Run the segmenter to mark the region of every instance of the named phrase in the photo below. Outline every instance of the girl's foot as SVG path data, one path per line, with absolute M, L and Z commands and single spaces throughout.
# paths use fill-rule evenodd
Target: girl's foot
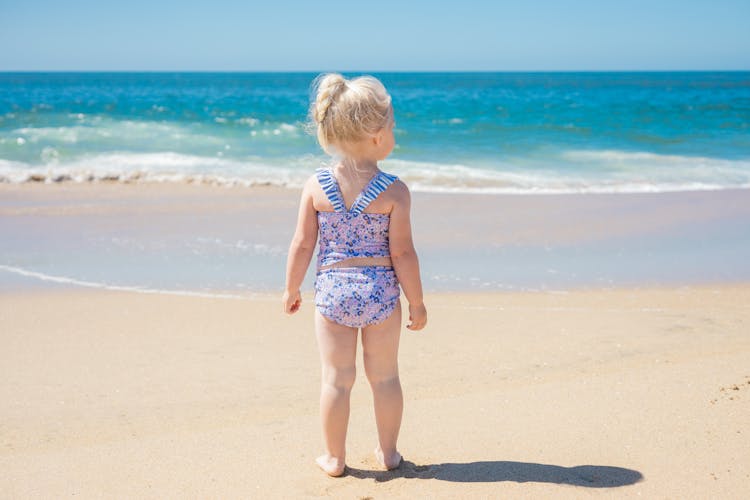
M 345 467 L 344 459 L 340 459 L 327 454 L 324 454 L 317 458 L 316 461 L 317 465 L 327 474 L 332 477 L 338 477 L 344 473 Z
M 385 456 L 379 445 L 374 451 L 377 461 L 384 467 L 388 470 L 392 470 L 398 468 L 401 463 L 402 457 L 398 451 L 395 451 L 387 456 Z

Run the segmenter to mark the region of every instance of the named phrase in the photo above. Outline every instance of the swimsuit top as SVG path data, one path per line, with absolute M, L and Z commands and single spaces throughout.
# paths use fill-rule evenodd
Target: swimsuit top
M 371 179 L 362 192 L 358 195 L 351 208 L 347 210 L 338 183 L 330 170 L 321 168 L 316 171 L 318 181 L 335 211 L 317 211 L 320 236 L 317 263 L 318 268 L 334 264 L 353 257 L 389 257 L 389 231 L 390 215 L 379 213 L 363 213 L 367 206 L 392 184 L 398 177 L 381 171 Z

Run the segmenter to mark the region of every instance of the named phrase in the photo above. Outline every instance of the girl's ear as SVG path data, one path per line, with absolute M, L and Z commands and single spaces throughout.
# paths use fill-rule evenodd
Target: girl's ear
M 375 146 L 379 146 L 383 139 L 384 130 L 382 127 L 373 137 L 373 143 Z

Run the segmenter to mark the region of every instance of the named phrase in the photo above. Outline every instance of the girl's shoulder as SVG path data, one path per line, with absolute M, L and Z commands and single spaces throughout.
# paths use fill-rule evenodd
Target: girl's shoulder
M 302 197 L 303 201 L 311 202 L 315 204 L 316 200 L 320 199 L 320 193 L 322 193 L 318 180 L 315 174 L 313 174 L 306 179 L 302 187 Z
M 393 175 L 394 179 L 389 186 L 387 190 L 388 194 L 397 198 L 408 198 L 410 195 L 408 185 L 399 178 Z
M 395 176 L 383 193 L 377 199 L 373 201 L 373 205 L 379 205 L 382 211 L 385 212 L 392 213 L 394 209 L 399 209 L 408 208 L 410 205 L 410 194 L 408 186 L 401 180 Z
M 317 171 L 310 175 L 306 180 L 303 186 L 303 189 L 308 192 L 320 187 L 319 177 Z

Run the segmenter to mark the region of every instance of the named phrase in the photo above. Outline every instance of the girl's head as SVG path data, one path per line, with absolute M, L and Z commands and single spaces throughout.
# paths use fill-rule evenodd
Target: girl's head
M 348 80 L 338 73 L 320 75 L 313 83 L 315 98 L 310 107 L 310 116 L 317 132 L 317 139 L 322 148 L 330 154 L 337 153 L 345 153 L 353 145 L 369 137 L 377 135 L 382 129 L 393 125 L 394 119 L 390 96 L 381 82 L 374 77 L 364 76 Z

